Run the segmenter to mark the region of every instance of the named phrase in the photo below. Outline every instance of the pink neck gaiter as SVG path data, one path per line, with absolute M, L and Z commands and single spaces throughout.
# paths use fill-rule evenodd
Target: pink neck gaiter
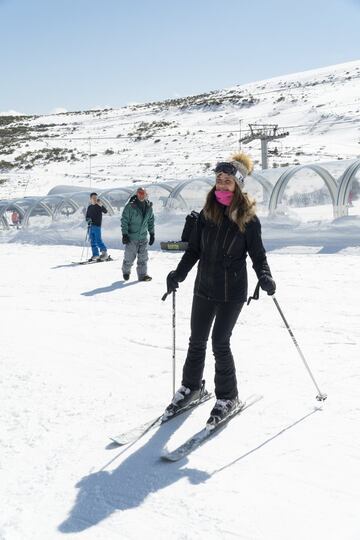
M 221 204 L 225 206 L 230 206 L 231 203 L 233 198 L 234 193 L 230 191 L 225 191 L 215 190 L 215 196 L 217 201 Z

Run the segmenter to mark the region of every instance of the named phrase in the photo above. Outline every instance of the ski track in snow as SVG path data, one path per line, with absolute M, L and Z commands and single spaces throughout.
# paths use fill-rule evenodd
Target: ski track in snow
M 107 438 L 158 415 L 171 398 L 171 301 L 161 302 L 167 273 L 174 268 L 181 255 L 151 251 L 149 271 L 153 282 L 122 284 L 121 267 L 122 251 L 112 253 L 118 260 L 112 264 L 67 268 L 62 266 L 78 258 L 80 249 L 73 246 L 31 246 L 1 243 L 2 277 L 0 288 L 2 345 L 0 359 L 0 540 L 113 539 L 137 540 L 145 537 L 161 539 L 254 540 L 358 540 L 360 536 L 359 504 L 360 488 L 359 425 L 360 420 L 359 391 L 360 294 L 359 249 L 333 254 L 297 253 L 283 249 L 267 255 L 278 286 L 277 298 L 322 390 L 330 396 L 322 408 L 315 399 L 316 391 L 272 302 L 265 294 L 243 311 L 233 333 L 232 346 L 237 364 L 240 398 L 257 392 L 265 398 L 242 414 L 189 457 L 177 463 L 162 463 L 159 457 L 164 447 L 174 448 L 200 429 L 208 417 L 211 402 L 168 423 L 129 448 L 114 447 Z M 194 270 L 177 293 L 177 378 L 178 384 L 189 338 L 189 320 Z M 209 390 L 213 387 L 213 359 L 209 349 L 205 374 Z M 250 293 L 256 284 L 254 273 L 248 263 Z

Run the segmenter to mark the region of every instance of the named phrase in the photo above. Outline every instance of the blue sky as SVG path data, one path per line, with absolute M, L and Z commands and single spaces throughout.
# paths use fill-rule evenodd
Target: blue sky
M 359 23 L 360 19 L 360 0 L 303 0 L 299 3 L 288 0 L 100 0 L 0 0 L 0 52 L 1 66 L 0 111 L 15 110 L 26 113 L 48 113 L 57 108 L 77 110 L 95 107 L 117 107 L 133 102 L 143 102 L 191 94 L 353 60 L 360 59 Z

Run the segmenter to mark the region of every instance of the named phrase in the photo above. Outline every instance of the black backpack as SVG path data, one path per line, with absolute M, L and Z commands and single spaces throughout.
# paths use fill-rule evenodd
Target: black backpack
M 193 210 L 191 213 L 186 216 L 185 223 L 182 233 L 181 237 L 181 241 L 186 242 L 188 242 L 190 238 L 191 234 L 192 231 L 199 217 L 199 213 Z

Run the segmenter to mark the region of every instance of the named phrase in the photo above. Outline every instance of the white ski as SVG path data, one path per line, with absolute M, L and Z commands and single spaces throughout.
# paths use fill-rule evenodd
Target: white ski
M 211 430 L 205 427 L 171 452 L 165 449 L 161 456 L 162 460 L 174 462 L 184 458 L 210 438 L 216 433 L 217 433 L 233 418 L 243 411 L 261 400 L 263 396 L 259 395 L 253 395 L 243 402 Z
M 102 259 L 104 260 L 99 259 L 92 261 L 88 260 L 75 262 L 75 261 L 71 264 L 76 265 L 83 265 L 94 264 L 98 263 L 114 261 L 116 259 L 114 259 L 109 255 L 107 259 Z
M 163 424 L 168 422 L 183 413 L 193 409 L 195 407 L 209 400 L 213 395 L 205 390 L 205 393 L 197 400 L 189 404 L 170 417 L 164 417 L 164 414 L 162 414 L 158 417 L 148 422 L 146 422 L 126 432 L 116 436 L 110 438 L 112 441 L 121 446 L 129 444 L 134 442 L 139 439 L 147 433 L 152 429 L 157 427 Z

